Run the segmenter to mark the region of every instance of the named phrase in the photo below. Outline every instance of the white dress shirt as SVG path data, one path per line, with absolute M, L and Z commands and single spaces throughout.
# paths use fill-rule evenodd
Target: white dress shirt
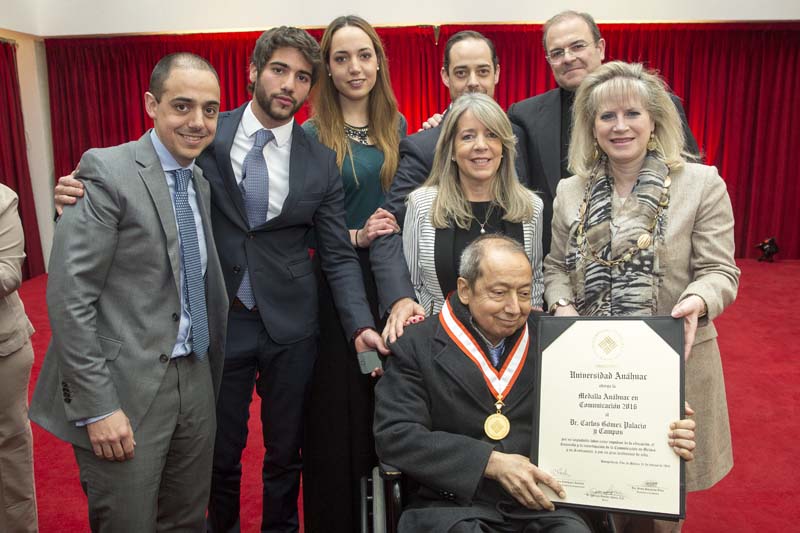
M 275 138 L 264 146 L 263 152 L 269 175 L 269 202 L 267 220 L 278 216 L 289 193 L 289 177 L 292 133 L 294 121 L 292 118 L 287 124 L 270 130 Z M 244 161 L 247 155 L 254 145 L 256 132 L 264 127 L 256 117 L 252 110 L 252 101 L 245 109 L 236 133 L 230 153 L 230 158 L 237 185 L 241 185 Z

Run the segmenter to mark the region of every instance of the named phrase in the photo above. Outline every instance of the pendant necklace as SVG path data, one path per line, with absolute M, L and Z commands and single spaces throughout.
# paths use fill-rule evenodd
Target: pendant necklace
M 474 215 L 474 209 L 473 212 L 473 218 L 480 228 L 480 234 L 482 235 L 487 233 L 485 227 L 488 223 L 490 217 L 493 210 L 494 203 L 492 201 L 488 207 L 483 222 L 479 222 L 481 221 Z

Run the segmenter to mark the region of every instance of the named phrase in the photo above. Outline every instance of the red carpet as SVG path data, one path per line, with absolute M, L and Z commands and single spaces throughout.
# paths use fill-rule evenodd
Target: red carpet
M 766 264 L 746 260 L 739 263 L 743 271 L 738 300 L 717 322 L 726 380 L 736 465 L 730 475 L 710 490 L 688 495 L 688 517 L 684 531 L 690 533 L 706 532 L 795 531 L 800 520 L 800 486 L 793 476 L 800 470 L 798 413 L 800 374 L 797 343 L 800 338 L 800 323 L 788 310 L 800 284 L 800 260 Z M 87 531 L 86 502 L 78 481 L 77 469 L 71 448 L 34 425 L 36 473 L 40 531 L 66 533 Z M 251 408 L 251 432 L 245 458 L 242 504 L 242 530 L 247 533 L 258 531 L 260 515 L 260 458 L 262 453 L 258 415 L 259 408 L 257 395 Z M 33 338 L 37 361 L 34 367 L 32 384 L 36 378 L 50 335 L 44 299 L 46 277 L 27 281 L 20 291 L 28 313 L 37 331 Z

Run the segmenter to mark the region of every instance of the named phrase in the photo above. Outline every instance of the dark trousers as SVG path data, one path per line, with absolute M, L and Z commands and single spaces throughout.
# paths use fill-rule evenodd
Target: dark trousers
M 449 529 L 449 533 L 591 533 L 591 529 L 579 514 L 567 509 L 560 509 L 555 511 L 545 511 L 531 514 L 529 518 L 507 518 L 501 523 L 476 519 L 467 520 L 459 522 Z
M 265 452 L 262 473 L 263 487 L 262 532 L 293 532 L 299 530 L 297 503 L 302 465 L 301 454 L 303 409 L 316 355 L 316 335 L 289 345 L 279 345 L 270 338 L 263 325 L 259 313 L 236 309 L 229 312 L 225 363 L 217 405 L 217 429 L 214 453 L 211 492 L 208 511 L 208 532 L 240 532 L 241 456 L 247 442 L 249 411 L 254 386 L 261 399 L 261 420 Z

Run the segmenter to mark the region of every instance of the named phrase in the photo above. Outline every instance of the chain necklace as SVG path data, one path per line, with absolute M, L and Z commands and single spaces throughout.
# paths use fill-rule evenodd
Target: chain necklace
M 486 214 L 482 223 L 477 219 L 474 214 L 474 209 L 472 217 L 475 221 L 480 227 L 480 234 L 485 234 L 486 232 L 485 226 L 487 225 L 490 217 L 492 213 L 494 205 L 494 202 L 490 202 L 490 203 L 487 209 Z
M 364 145 L 369 145 L 368 135 L 369 131 L 369 126 L 357 127 L 353 126 L 349 124 L 345 123 L 344 128 L 345 133 L 348 137 L 354 141 Z
M 580 222 L 576 231 L 576 242 L 579 252 L 583 258 L 596 262 L 607 267 L 612 267 L 623 264 L 631 260 L 642 250 L 649 248 L 654 240 L 656 226 L 663 210 L 669 205 L 671 177 L 667 175 L 664 181 L 659 202 L 653 218 L 646 231 L 639 236 L 635 245 L 631 246 L 618 257 L 614 259 L 607 260 L 599 256 L 597 252 L 592 248 L 585 234 L 585 225 L 587 221 L 589 200 L 596 178 L 595 174 L 595 179 L 589 180 L 579 212 Z

